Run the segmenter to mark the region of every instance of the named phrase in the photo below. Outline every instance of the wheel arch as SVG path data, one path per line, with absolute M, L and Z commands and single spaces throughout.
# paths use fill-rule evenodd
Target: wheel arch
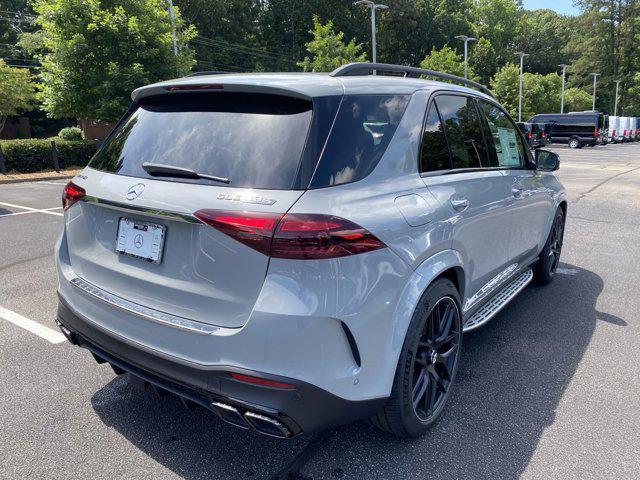
M 461 302 L 464 302 L 464 287 L 466 279 L 462 255 L 457 250 L 448 249 L 439 252 L 425 260 L 416 268 L 407 282 L 398 299 L 393 317 L 392 335 L 390 336 L 389 355 L 389 361 L 394 367 L 393 371 L 395 371 L 408 329 L 414 314 L 424 293 L 433 282 L 440 278 L 448 278 L 456 287 L 460 295 Z M 390 394 L 393 378 L 386 379 Z

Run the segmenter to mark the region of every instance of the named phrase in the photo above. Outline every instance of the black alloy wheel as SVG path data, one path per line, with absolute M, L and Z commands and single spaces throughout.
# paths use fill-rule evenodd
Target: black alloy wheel
M 426 320 L 413 360 L 412 391 L 413 410 L 421 422 L 430 423 L 433 418 L 439 411 L 445 400 L 455 372 L 459 356 L 462 329 L 460 312 L 456 303 L 451 297 L 443 297 L 435 304 Z
M 555 273 L 559 262 L 562 247 L 564 224 L 564 217 L 561 215 L 557 215 L 554 220 L 551 232 L 549 253 L 548 254 L 550 258 L 550 269 L 551 273 Z

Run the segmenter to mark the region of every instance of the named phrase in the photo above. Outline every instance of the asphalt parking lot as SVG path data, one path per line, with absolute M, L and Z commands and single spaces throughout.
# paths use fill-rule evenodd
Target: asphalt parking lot
M 300 479 L 513 478 L 640 479 L 640 294 L 640 144 L 626 144 L 573 150 L 556 146 L 562 160 L 558 175 L 567 189 L 570 204 L 560 273 L 550 287 L 529 286 L 487 326 L 465 336 L 458 381 L 442 419 L 425 438 L 403 441 L 378 431 L 362 422 L 343 426 L 321 437 L 278 440 L 230 427 L 202 408 L 187 413 L 176 398 L 136 389 L 128 375 L 116 377 L 107 365 L 97 365 L 88 353 L 61 340 L 54 323 L 57 285 L 52 256 L 54 243 L 61 227 L 60 193 L 63 181 L 0 185 L 0 478 L 141 478 L 232 479 L 291 478 Z

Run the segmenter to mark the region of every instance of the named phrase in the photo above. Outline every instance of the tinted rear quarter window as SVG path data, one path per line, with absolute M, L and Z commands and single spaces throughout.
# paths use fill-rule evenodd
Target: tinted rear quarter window
M 90 167 L 123 175 L 171 181 L 224 185 L 210 180 L 151 176 L 141 167 L 144 162 L 168 165 L 190 169 L 202 174 L 229 178 L 231 187 L 275 189 L 289 189 L 294 187 L 312 118 L 312 103 L 307 101 L 276 95 L 218 93 L 205 95 L 197 94 L 173 94 L 147 99 L 124 119 L 90 162 Z
M 450 169 L 451 167 L 451 160 L 441 120 L 435 103 L 432 103 L 429 109 L 425 126 L 420 154 L 420 172 L 427 172 Z
M 311 189 L 353 182 L 366 177 L 376 166 L 391 140 L 403 115 L 410 98 L 410 95 L 348 95 L 343 98 L 324 150 L 311 183 Z

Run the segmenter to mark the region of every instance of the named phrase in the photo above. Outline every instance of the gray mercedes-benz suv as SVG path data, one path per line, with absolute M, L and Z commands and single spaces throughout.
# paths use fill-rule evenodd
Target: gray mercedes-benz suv
M 99 363 L 109 363 L 117 374 L 130 372 L 152 386 L 178 394 L 185 403 L 198 403 L 236 426 L 286 438 L 367 417 L 377 426 L 400 436 L 419 436 L 438 418 L 452 389 L 465 331 L 482 326 L 531 281 L 549 283 L 559 262 L 567 204 L 564 190 L 551 171 L 558 169 L 558 156 L 540 149 L 533 157 L 515 123 L 484 87 L 457 77 L 409 67 L 362 63 L 343 66 L 330 74 L 197 75 L 135 89 L 132 106 L 85 169 L 63 190 L 64 228 L 55 249 L 59 284 L 58 325 L 72 343 L 88 349 Z M 472 87 L 422 79 L 426 74 Z

